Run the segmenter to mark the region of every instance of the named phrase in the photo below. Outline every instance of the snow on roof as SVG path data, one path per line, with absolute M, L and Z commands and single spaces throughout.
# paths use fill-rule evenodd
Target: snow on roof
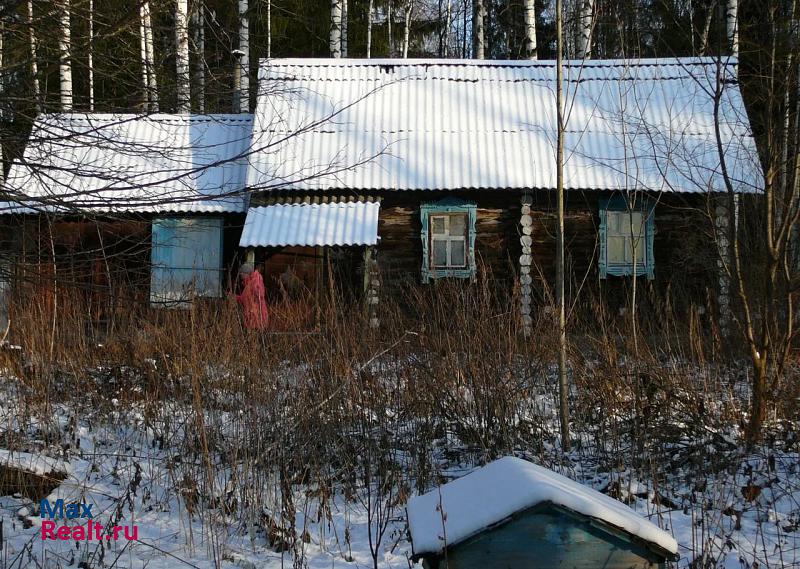
M 514 457 L 504 457 L 427 493 L 410 499 L 407 505 L 408 522 L 415 555 L 441 552 L 445 545 L 443 534 L 447 537 L 447 546 L 456 544 L 521 511 L 543 503 L 550 503 L 609 524 L 673 554 L 677 553 L 677 543 L 673 537 L 650 522 L 619 501 L 545 468 Z
M 553 61 L 292 59 L 262 60 L 255 127 L 264 150 L 255 152 L 248 174 L 248 186 L 281 185 L 299 189 L 395 189 L 554 188 L 556 184 L 555 156 L 556 138 L 555 65 Z M 718 75 L 724 86 L 720 106 L 721 139 L 729 171 L 738 191 L 756 191 L 762 188 L 757 153 L 736 78 L 736 60 L 690 59 L 595 60 L 566 62 L 566 187 L 574 189 L 637 189 L 684 192 L 724 190 L 714 126 L 714 95 Z
M 252 115 L 181 115 L 85 114 L 44 114 L 36 120 L 22 159 L 13 163 L 4 188 L 14 203 L 3 204 L 0 212 L 58 211 L 63 212 L 243 212 L 247 206 L 243 193 L 252 127 Z
M 299 204 L 280 204 L 249 208 L 239 245 L 243 247 L 262 247 L 296 245 L 301 246 L 322 246 L 375 245 L 377 242 L 379 203 L 351 202 L 347 203 Z

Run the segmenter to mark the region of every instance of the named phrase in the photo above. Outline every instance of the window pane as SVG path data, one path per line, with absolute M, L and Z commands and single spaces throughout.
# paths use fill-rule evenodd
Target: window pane
M 450 229 L 449 234 L 452 236 L 464 236 L 466 227 L 466 215 L 462 214 L 460 215 L 454 215 L 450 217 Z
M 451 242 L 451 266 L 466 267 L 465 244 L 465 240 L 455 240 Z
M 640 237 L 632 241 L 633 248 L 635 252 L 635 255 L 637 266 L 640 266 L 644 264 L 645 256 L 645 240 Z M 633 257 L 631 255 L 631 260 Z
M 433 260 L 432 262 L 434 266 L 447 266 L 447 241 L 443 240 L 435 240 L 432 242 L 433 248 Z
M 622 264 L 626 262 L 626 238 L 619 236 L 609 236 L 607 242 L 607 261 L 611 264 Z
M 606 211 L 606 219 L 607 233 L 610 235 L 619 234 L 619 220 L 620 216 L 619 212 Z
M 445 233 L 445 218 L 440 216 L 438 217 L 431 217 L 431 230 L 433 234 L 440 234 L 440 235 Z

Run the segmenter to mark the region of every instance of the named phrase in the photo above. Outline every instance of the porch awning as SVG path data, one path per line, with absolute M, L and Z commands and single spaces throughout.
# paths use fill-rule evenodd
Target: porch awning
M 240 240 L 240 247 L 307 246 L 375 245 L 377 241 L 379 202 L 351 202 L 344 203 L 300 204 L 280 204 L 257 207 L 253 207 L 248 210 L 244 228 Z

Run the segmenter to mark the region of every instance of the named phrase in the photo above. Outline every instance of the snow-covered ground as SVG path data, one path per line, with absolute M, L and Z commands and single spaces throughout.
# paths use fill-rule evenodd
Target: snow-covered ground
M 189 405 L 161 401 L 157 407 L 110 398 L 107 404 L 55 402 L 36 414 L 25 406 L 16 380 L 3 380 L 0 419 L 0 463 L 31 467 L 38 472 L 57 468 L 68 477 L 47 499 L 92 504 L 96 524 L 136 527 L 137 540 L 43 541 L 39 504 L 21 495 L 0 497 L 0 517 L 3 523 L 0 569 L 67 566 L 148 568 L 185 567 L 343 568 L 373 567 L 371 547 L 382 519 L 386 530 L 375 547 L 379 568 L 409 568 L 411 551 L 402 504 L 414 491 L 404 487 L 382 502 L 361 488 L 354 493 L 349 486 L 321 485 L 302 479 L 291 481 L 296 539 L 285 549 L 286 528 L 281 526 L 280 480 L 271 465 L 261 465 L 262 472 L 246 471 L 230 457 L 186 453 L 185 441 L 197 438 L 196 414 Z M 517 453 L 621 500 L 676 538 L 682 568 L 704 559 L 703 567 L 800 567 L 800 457 L 795 446 L 780 444 L 749 453 L 736 447 L 704 448 L 703 457 L 724 452 L 724 467 L 710 471 L 691 457 L 699 451 L 689 440 L 686 446 L 675 449 L 669 477 L 657 483 L 628 467 L 623 456 L 613 469 L 592 458 L 592 448 L 585 444 L 564 461 L 556 451 L 532 453 L 522 448 Z M 445 437 L 434 460 L 440 480 L 458 477 L 474 468 L 470 457 L 452 437 Z M 233 426 L 229 409 L 216 413 L 216 424 Z M 552 408 L 552 401 L 541 401 L 544 413 Z M 69 521 L 70 525 L 86 524 L 85 518 Z M 237 436 L 233 427 L 220 436 Z M 251 483 L 255 493 L 244 498 Z M 245 507 L 243 498 L 258 503 Z M 162 427 L 169 416 L 170 429 Z

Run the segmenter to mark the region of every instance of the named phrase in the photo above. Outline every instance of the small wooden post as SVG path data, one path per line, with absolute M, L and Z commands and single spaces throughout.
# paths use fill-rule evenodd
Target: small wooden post
M 531 271 L 532 257 L 532 236 L 533 222 L 531 214 L 532 196 L 526 191 L 521 198 L 521 207 L 520 224 L 522 232 L 520 239 L 521 246 L 520 265 L 520 315 L 523 328 L 523 332 L 526 337 L 530 336 L 532 332 L 531 301 L 532 283 Z
M 373 246 L 366 246 L 364 252 L 363 270 L 364 288 L 365 311 L 369 324 L 370 328 L 375 329 L 379 327 L 380 323 L 377 313 L 379 301 L 380 280 L 376 255 L 376 248 Z

